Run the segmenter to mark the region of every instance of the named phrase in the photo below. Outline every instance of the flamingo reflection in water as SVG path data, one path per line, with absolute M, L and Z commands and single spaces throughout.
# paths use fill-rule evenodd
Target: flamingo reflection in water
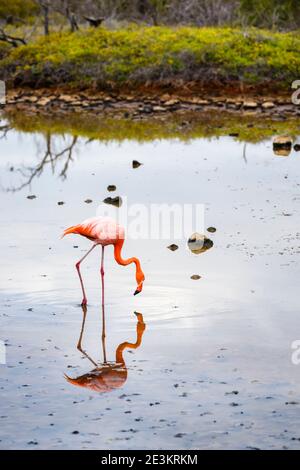
M 65 373 L 65 377 L 68 382 L 74 385 L 87 388 L 97 392 L 109 392 L 123 386 L 127 379 L 128 372 L 123 354 L 126 349 L 136 349 L 141 345 L 143 336 L 146 326 L 143 320 L 143 314 L 135 312 L 137 318 L 136 333 L 136 343 L 124 342 L 117 347 L 115 355 L 115 362 L 107 362 L 106 357 L 105 332 L 105 327 L 104 314 L 103 317 L 103 326 L 102 337 L 103 357 L 104 361 L 103 364 L 99 365 L 82 349 L 82 340 L 85 324 L 87 310 L 87 306 L 83 305 L 83 321 L 80 336 L 77 347 L 84 355 L 96 367 L 90 372 L 75 378 L 68 377 Z

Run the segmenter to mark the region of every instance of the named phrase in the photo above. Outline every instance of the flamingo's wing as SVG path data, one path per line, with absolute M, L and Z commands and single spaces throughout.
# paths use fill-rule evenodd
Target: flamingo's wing
M 118 239 L 124 239 L 124 231 L 123 227 L 116 223 L 113 219 L 104 217 L 96 217 L 87 219 L 80 224 L 69 228 L 64 231 L 63 236 L 72 233 L 81 235 L 98 242 L 104 245 L 110 244 L 114 244 Z

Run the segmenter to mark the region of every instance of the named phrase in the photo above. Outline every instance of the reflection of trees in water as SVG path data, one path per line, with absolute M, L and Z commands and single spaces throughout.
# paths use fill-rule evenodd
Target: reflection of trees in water
M 12 128 L 8 125 L 2 125 L 4 126 L 0 126 L 0 140 L 6 138 L 6 137 L 8 133 Z
M 41 160 L 36 167 L 30 168 L 25 168 L 18 171 L 27 179 L 20 187 L 15 190 L 19 190 L 31 184 L 31 183 L 35 177 L 39 177 L 42 173 L 46 165 L 50 165 L 53 175 L 55 172 L 57 163 L 63 161 L 63 166 L 59 174 L 62 179 L 66 179 L 69 166 L 70 163 L 73 159 L 73 151 L 78 140 L 78 136 L 74 136 L 71 142 L 68 146 L 57 152 L 54 148 L 52 135 L 48 132 L 45 139 L 46 141 L 46 148 L 44 152 L 43 156 Z
M 21 190 L 27 186 L 30 186 L 34 179 L 40 177 L 46 167 L 50 167 L 53 175 L 56 171 L 58 166 L 60 166 L 60 170 L 58 176 L 64 180 L 67 178 L 67 174 L 70 164 L 73 160 L 74 151 L 79 139 L 77 135 L 71 137 L 71 141 L 66 144 L 66 140 L 65 136 L 63 137 L 64 145 L 57 148 L 57 137 L 49 132 L 45 132 L 45 139 L 41 149 L 39 144 L 37 144 L 37 152 L 40 156 L 37 165 L 32 167 L 24 166 L 15 170 L 22 176 L 23 181 L 19 186 L 8 188 L 8 191 L 15 192 Z M 13 129 L 8 125 L 0 127 L 0 139 L 5 138 L 10 130 Z

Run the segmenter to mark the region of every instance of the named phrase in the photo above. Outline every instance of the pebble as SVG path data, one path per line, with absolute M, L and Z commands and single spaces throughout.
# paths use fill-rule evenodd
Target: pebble
M 178 245 L 174 244 L 172 244 L 167 247 L 167 248 L 172 251 L 175 251 L 179 248 Z
M 103 202 L 109 205 L 112 205 L 116 207 L 121 207 L 122 203 L 123 202 L 121 197 L 119 196 L 114 197 L 116 198 L 108 197 L 103 200 Z
M 138 160 L 133 160 L 132 165 L 133 169 L 139 168 L 139 167 L 143 164 L 137 161 Z

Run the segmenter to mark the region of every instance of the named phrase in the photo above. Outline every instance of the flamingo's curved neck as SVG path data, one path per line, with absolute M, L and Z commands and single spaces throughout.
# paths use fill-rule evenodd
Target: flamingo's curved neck
M 135 343 L 125 342 L 120 344 L 117 349 L 116 352 L 116 362 L 120 364 L 125 365 L 125 361 L 123 357 L 123 354 L 126 349 L 136 349 L 140 346 L 142 341 L 143 332 L 144 331 L 137 328 L 137 339 Z
M 143 273 L 141 267 L 140 262 L 137 258 L 133 257 L 127 259 L 123 259 L 121 253 L 124 241 L 125 240 L 121 239 L 114 245 L 114 256 L 117 263 L 121 265 L 126 266 L 130 264 L 135 263 L 136 267 L 136 279 L 138 284 L 140 281 L 141 276 L 143 276 Z

